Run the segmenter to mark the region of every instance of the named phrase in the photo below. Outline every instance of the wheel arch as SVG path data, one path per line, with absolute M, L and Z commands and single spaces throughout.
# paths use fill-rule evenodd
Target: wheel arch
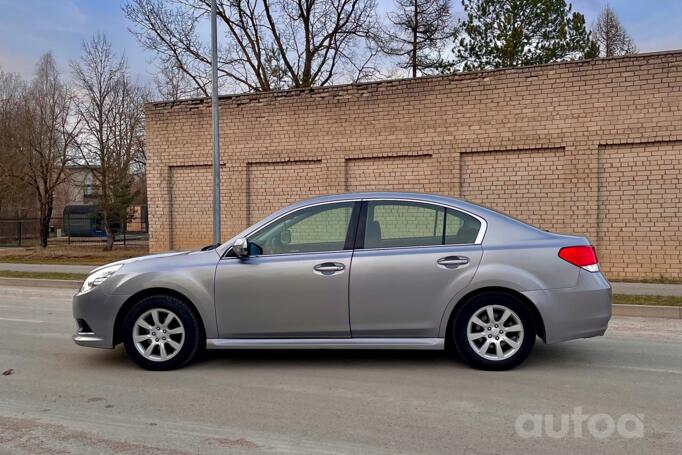
M 445 336 L 446 345 L 452 342 L 452 333 L 453 321 L 460 309 L 472 298 L 479 295 L 491 292 L 503 293 L 513 296 L 525 305 L 529 310 L 532 316 L 538 336 L 545 342 L 546 340 L 546 334 L 544 321 L 536 305 L 531 300 L 521 293 L 515 290 L 509 288 L 496 286 L 489 286 L 476 289 L 468 293 L 459 299 L 450 312 L 447 318 L 447 322 Z
M 118 311 L 114 322 L 113 343 L 114 346 L 122 342 L 122 337 L 121 333 L 124 319 L 127 313 L 139 302 L 143 299 L 155 295 L 165 295 L 174 297 L 184 302 L 194 314 L 198 321 L 201 332 L 200 336 L 205 339 L 206 335 L 205 323 L 196 305 L 185 295 L 175 290 L 161 287 L 155 287 L 142 290 L 131 296 L 125 301 Z

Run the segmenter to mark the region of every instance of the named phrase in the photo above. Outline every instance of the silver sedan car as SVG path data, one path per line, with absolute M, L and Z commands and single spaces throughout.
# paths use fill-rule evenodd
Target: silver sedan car
M 198 251 L 152 255 L 109 264 L 94 270 L 72 302 L 78 328 L 73 341 L 82 346 L 112 348 L 122 342 L 129 356 L 142 367 L 156 371 L 181 367 L 191 361 L 202 349 L 401 349 L 446 350 L 458 354 L 473 367 L 491 370 L 511 369 L 528 357 L 538 336 L 546 343 L 604 335 L 611 315 L 611 287 L 599 269 L 595 250 L 587 238 L 546 232 L 487 208 L 449 197 L 406 193 L 369 193 L 326 196 L 299 202 L 274 213 L 223 244 L 210 246 Z

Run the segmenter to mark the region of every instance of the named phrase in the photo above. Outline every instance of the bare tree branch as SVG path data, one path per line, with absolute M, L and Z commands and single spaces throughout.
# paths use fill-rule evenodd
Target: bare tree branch
M 442 54 L 445 48 L 459 33 L 458 27 L 451 12 L 450 5 L 450 0 L 395 0 L 396 10 L 388 14 L 389 27 L 383 31 L 382 50 L 387 54 L 398 58 L 398 65 L 402 68 L 409 70 L 411 77 L 416 77 L 420 74 L 429 74 L 441 71 L 445 63 Z
M 602 11 L 593 26 L 592 33 L 593 37 L 599 45 L 600 51 L 600 55 L 607 57 L 637 53 L 637 48 L 634 42 L 621 23 L 613 9 L 607 4 Z
M 377 56 L 373 42 L 377 37 L 376 0 L 218 0 L 218 16 L 223 33 L 223 37 L 219 59 L 219 75 L 221 87 L 233 90 L 268 91 L 277 88 L 322 86 L 338 77 L 351 81 L 366 77 L 371 66 L 365 63 Z M 177 69 L 185 74 L 206 97 L 209 93 L 210 79 L 210 50 L 201 32 L 210 9 L 210 0 L 128 0 L 123 10 L 133 25 L 132 31 L 142 45 L 153 52 L 166 67 L 171 61 Z

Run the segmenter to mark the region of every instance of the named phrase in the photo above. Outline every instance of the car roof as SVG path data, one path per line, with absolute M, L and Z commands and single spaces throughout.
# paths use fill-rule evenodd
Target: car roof
M 398 199 L 411 200 L 451 206 L 475 213 L 475 215 L 485 211 L 486 215 L 493 216 L 500 215 L 498 213 L 476 204 L 460 199 L 448 196 L 428 193 L 408 192 L 356 192 L 352 193 L 344 193 L 314 197 L 297 202 L 286 207 L 285 210 L 290 210 L 294 208 L 326 202 L 354 200 L 383 199 Z

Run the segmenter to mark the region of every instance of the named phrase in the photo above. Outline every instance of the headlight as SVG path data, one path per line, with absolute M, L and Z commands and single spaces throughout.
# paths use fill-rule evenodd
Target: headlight
M 81 288 L 79 293 L 82 294 L 88 292 L 105 281 L 108 278 L 118 271 L 122 266 L 124 264 L 118 264 L 105 267 L 89 275 L 86 279 Z

